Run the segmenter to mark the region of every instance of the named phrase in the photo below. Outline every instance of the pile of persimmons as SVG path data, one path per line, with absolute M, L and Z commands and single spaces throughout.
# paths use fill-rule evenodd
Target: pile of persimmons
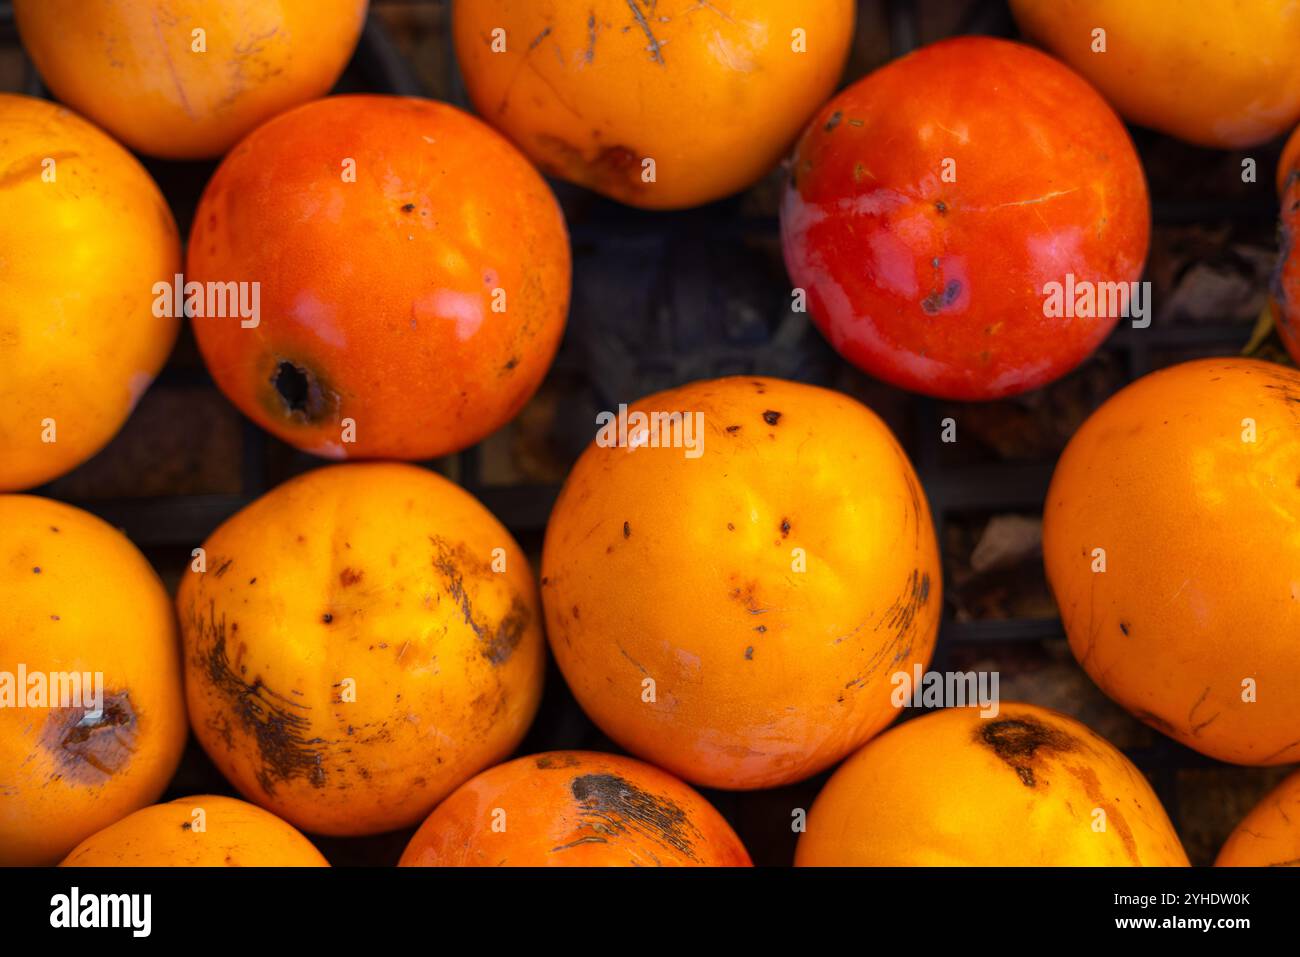
M 898 725 L 897 677 L 929 664 L 941 615 L 942 569 L 927 498 L 903 449 L 875 413 L 838 392 L 763 376 L 692 382 L 639 400 L 577 460 L 550 518 L 539 570 L 478 500 L 418 462 L 467 448 L 514 418 L 544 379 L 566 326 L 571 270 L 568 230 L 543 173 L 647 210 L 693 207 L 739 192 L 785 163 L 780 225 L 793 296 L 846 361 L 900 388 L 953 400 L 986 401 L 1039 388 L 1078 366 L 1121 322 L 1135 325 L 1151 219 L 1144 172 L 1121 117 L 1209 148 L 1245 149 L 1286 134 L 1300 118 L 1300 9 L 1285 0 L 1258 0 L 1241 20 L 1228 0 L 1012 0 L 1026 43 L 970 36 L 928 45 L 835 92 L 854 36 L 853 0 L 456 0 L 455 49 L 476 117 L 443 102 L 383 95 L 326 96 L 348 61 L 367 13 L 365 0 L 15 1 L 22 43 L 58 102 L 0 94 L 0 528 L 0 864 L 325 865 L 305 833 L 360 836 L 419 826 L 400 862 L 409 865 L 746 865 L 750 857 L 725 820 L 691 786 L 759 790 L 837 768 L 814 805 L 771 824 L 798 830 L 797 864 L 1183 865 L 1188 859 L 1155 793 L 1126 756 L 1076 720 L 1031 704 L 944 708 Z M 1229 356 L 1178 364 L 1132 383 L 1091 415 L 1060 458 L 1045 506 L 1044 561 L 1074 657 L 1109 697 L 1164 734 L 1215 759 L 1247 766 L 1300 762 L 1300 375 L 1292 367 Z M 343 463 L 308 471 L 246 506 L 195 547 L 174 602 L 145 558 L 118 530 L 68 504 L 24 493 L 87 461 L 119 430 L 189 321 L 214 382 L 249 419 L 292 446 Z M 538 709 L 548 652 L 589 718 L 631 756 L 569 751 L 512 757 Z M 1300 862 L 1300 775 L 1292 775 L 1239 825 L 1218 859 L 1227 865 Z M 1271 310 L 1286 343 L 1300 359 L 1300 260 L 1290 242 L 1300 208 L 1300 145 L 1293 140 L 1278 171 L 1282 249 Z M 169 205 L 131 151 L 172 160 L 220 157 L 183 248 Z M 191 732 L 245 801 L 205 794 L 157 805 Z

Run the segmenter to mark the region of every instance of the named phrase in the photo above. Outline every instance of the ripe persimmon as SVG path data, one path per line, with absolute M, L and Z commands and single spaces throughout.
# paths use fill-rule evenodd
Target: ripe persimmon
M 1147 375 L 1114 395 L 1082 425 L 1061 456 L 1050 486 L 1044 514 L 1044 559 L 1072 652 L 1102 690 L 1150 726 L 1207 755 L 1239 764 L 1270 765 L 1300 761 L 1300 712 L 1294 702 L 1300 683 L 1300 431 L 1300 371 L 1242 357 L 1185 362 Z
M 391 96 L 339 96 L 301 106 L 258 128 L 227 156 L 209 183 L 197 210 L 187 253 L 187 281 L 202 284 L 246 283 L 248 307 L 257 289 L 259 316 L 203 314 L 192 319 L 197 341 L 216 383 L 245 414 L 271 433 L 311 453 L 332 458 L 424 459 L 460 450 L 496 430 L 518 412 L 540 384 L 560 341 L 568 306 L 570 258 L 564 219 L 545 181 L 509 143 L 487 125 L 445 103 Z
M 187 732 L 177 632 L 170 599 L 150 564 L 125 536 L 93 515 L 63 503 L 28 495 L 0 495 L 0 865 L 53 865 L 84 838 L 159 798 L 179 763 Z
M 936 540 L 926 499 L 906 455 L 886 426 L 868 409 L 842 393 L 776 379 L 735 377 L 693 383 L 639 400 L 627 412 L 625 436 L 601 436 L 577 460 L 549 521 L 543 552 L 542 591 L 551 648 L 580 705 L 602 730 L 627 750 L 691 782 L 733 789 L 770 787 L 807 777 L 837 761 L 895 718 L 891 675 L 930 660 L 940 615 L 941 578 Z M 677 427 L 638 424 L 638 415 L 677 413 Z
M 544 170 L 625 203 L 646 208 L 680 208 L 719 199 L 751 185 L 776 165 L 813 111 L 834 90 L 853 40 L 854 0 L 712 0 L 658 0 L 654 3 L 600 0 L 577 5 L 558 0 L 457 0 L 452 11 L 457 56 L 469 94 L 479 114 L 502 130 Z
M 1025 45 L 987 37 L 963 37 L 935 43 L 888 64 L 848 87 L 819 110 L 796 148 L 781 210 L 782 243 L 787 266 L 796 287 L 805 291 L 811 317 L 841 355 L 874 376 L 911 391 L 964 401 L 1000 398 L 1042 386 L 1078 366 L 1105 338 L 1125 311 L 1142 305 L 1132 294 L 1148 249 L 1150 212 L 1142 165 L 1124 127 L 1114 112 L 1084 80 L 1059 62 Z
M 1300 867 L 1300 771 L 1288 776 L 1263 798 L 1235 828 L 1222 847 L 1215 862 L 1216 866 L 1287 867 Z
M 650 765 L 621 756 L 580 751 L 558 751 L 518 758 L 480 773 L 442 802 L 414 834 L 401 859 L 400 866 L 749 866 L 749 855 L 728 823 L 702 796 L 680 781 Z
M 31 97 L 0 93 L 0 177 L 5 195 L 0 223 L 0 280 L 5 300 L 0 319 L 0 492 L 34 487 L 67 472 L 95 454 L 115 435 L 167 358 L 180 326 L 175 318 L 153 315 L 154 284 L 172 279 L 180 264 L 180 246 L 174 219 L 154 181 L 134 157 L 104 133 L 63 107 Z
M 1126 119 L 1204 146 L 1231 149 L 1257 145 L 1285 132 L 1300 119 L 1300 61 L 1295 54 L 1300 45 L 1300 9 L 1290 0 L 1195 0 L 1010 0 L 1021 31 L 1053 52 L 1091 82 Z
M 16 0 L 13 11 L 23 43 L 45 82 L 59 99 L 91 118 L 136 151 L 173 160 L 217 157 L 260 123 L 279 112 L 327 93 L 345 68 L 360 34 L 367 6 L 366 0 L 138 0 L 125 3 L 86 3 L 82 0 Z
M 182 581 L 177 598 L 185 656 L 187 703 L 196 735 L 219 769 L 246 797 L 305 830 L 326 834 L 369 834 L 415 824 L 462 781 L 508 755 L 524 735 L 540 699 L 545 651 L 536 585 L 527 560 L 504 527 L 468 493 L 430 470 L 387 462 L 326 467 L 295 477 L 244 508 L 215 531 Z
M 1140 772 L 1111 744 L 1074 719 L 1031 704 L 1002 703 L 998 715 L 983 718 L 978 708 L 947 708 L 910 720 L 868 743 L 833 774 L 809 811 L 806 831 L 798 841 L 795 863 L 799 866 L 1188 866 L 1188 859 L 1157 796 Z
M 269 812 L 243 801 L 218 795 L 197 795 L 141 809 L 85 839 L 59 864 L 65 867 L 328 867 L 328 862 L 305 836 Z

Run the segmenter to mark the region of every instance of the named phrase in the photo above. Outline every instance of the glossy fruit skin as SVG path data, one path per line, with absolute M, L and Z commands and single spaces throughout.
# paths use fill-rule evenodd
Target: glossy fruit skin
M 815 108 L 832 93 L 843 70 L 853 36 L 855 5 L 851 0 L 712 0 L 657 0 L 651 13 L 624 0 L 595 0 L 578 6 L 559 0 L 455 0 L 453 26 L 458 61 L 477 113 L 503 131 L 545 171 L 632 206 L 661 209 L 695 206 L 738 192 L 761 178 L 777 164 Z M 493 52 L 495 29 L 505 29 L 505 52 Z M 804 30 L 807 52 L 796 52 L 792 30 Z M 654 159 L 654 182 L 645 182 L 645 159 Z
M 868 743 L 834 773 L 814 803 L 796 849 L 796 866 L 1188 866 L 1188 860 L 1161 804 L 1142 774 L 1111 744 L 1074 719 L 1035 705 L 1003 702 L 998 715 L 983 719 L 978 708 L 944 708 L 906 722 Z M 1105 830 L 1094 830 L 1098 810 L 1104 812 Z
M 217 158 L 260 123 L 293 106 L 325 95 L 341 74 L 357 44 L 367 8 L 365 0 L 145 0 L 88 4 L 78 0 L 15 0 L 15 18 L 25 47 L 53 94 L 141 153 L 171 159 Z M 193 51 L 195 28 L 204 29 L 206 52 Z
M 964 37 L 933 44 L 893 62 L 845 89 L 818 112 L 796 147 L 780 214 L 786 266 L 796 287 L 805 290 L 811 317 L 841 355 L 874 376 L 911 391 L 960 400 L 996 399 L 1042 386 L 1076 367 L 1109 334 L 1118 317 L 1050 317 L 1045 314 L 1045 284 L 1067 282 L 1067 274 L 1092 283 L 1137 281 L 1147 252 L 1150 218 L 1145 182 L 1137 155 L 1120 120 L 1083 80 L 1055 61 L 1027 46 L 985 37 Z
M 246 329 L 238 318 L 200 317 L 192 322 L 202 353 L 219 387 L 251 419 L 283 440 L 314 454 L 335 458 L 427 459 L 463 449 L 499 428 L 521 409 L 544 377 L 561 338 L 569 303 L 570 257 L 564 217 L 543 179 L 510 144 L 483 123 L 445 103 L 391 96 L 341 96 L 306 104 L 261 126 L 230 153 L 212 178 L 200 202 L 188 246 L 188 281 L 260 281 L 261 324 Z M 295 368 L 308 382 L 305 396 L 277 389 L 277 376 Z M 356 182 L 343 181 L 346 159 L 355 160 Z M 345 419 L 355 422 L 355 441 L 345 442 Z
M 461 782 L 511 753 L 529 726 L 540 698 L 544 663 L 541 611 L 528 561 L 503 526 L 466 491 L 428 470 L 393 462 L 320 468 L 286 482 L 233 516 L 205 542 L 206 569 L 185 574 L 177 598 L 185 656 L 187 702 L 196 736 L 219 769 L 249 799 L 308 832 L 335 835 L 375 834 L 416 823 Z
M 1237 826 L 1222 847 L 1215 862 L 1215 866 L 1228 867 L 1246 866 L 1253 867 L 1300 867 L 1300 771 L 1286 778 L 1261 800 Z
M 930 660 L 941 609 L 941 573 L 929 507 L 907 457 L 885 425 L 865 407 L 840 393 L 776 379 L 735 377 L 693 383 L 637 401 L 628 413 L 677 410 L 703 414 L 703 454 L 687 459 L 684 448 L 590 446 L 576 463 L 550 517 L 543 550 L 542 589 L 551 649 L 579 704 L 604 732 L 632 753 L 696 784 L 733 789 L 765 788 L 800 780 L 832 764 L 893 720 L 891 675 Z
M 1300 761 L 1300 714 L 1294 706 L 1294 689 L 1300 686 L 1300 520 L 1300 416 L 1300 372 L 1275 364 L 1236 357 L 1186 362 L 1145 376 L 1116 394 L 1086 421 L 1067 446 L 1053 476 L 1044 513 L 1044 563 L 1074 655 L 1104 692 L 1152 727 L 1207 755 L 1237 764 L 1270 765 Z M 1105 572 L 1093 572 L 1098 547 L 1105 550 Z M 1246 679 L 1254 680 L 1256 701 L 1243 701 Z
M 0 491 L 22 490 L 45 483 L 89 459 L 113 437 L 166 360 L 180 327 L 176 319 L 153 315 L 153 283 L 172 277 L 180 265 L 180 245 L 172 214 L 150 175 L 123 147 L 70 111 L 49 102 L 19 95 L 0 94 L 0 177 L 5 178 L 4 215 L 0 217 L 0 281 L 6 299 L 0 315 Z M 47 419 L 54 420 L 54 442 L 42 441 Z
M 1127 119 L 1202 146 L 1231 149 L 1257 145 L 1284 133 L 1300 119 L 1300 63 L 1294 54 L 1300 42 L 1300 10 L 1289 0 L 1140 0 L 1011 0 L 1011 7 L 1022 32 L 1081 73 Z M 1093 53 L 1093 30 L 1106 29 L 1106 52 Z
M 518 758 L 478 774 L 438 806 L 412 838 L 401 859 L 400 866 L 509 866 L 554 867 L 662 866 L 750 866 L 750 856 L 728 823 L 706 800 L 687 785 L 652 766 L 623 756 L 581 751 L 557 751 Z
M 82 841 L 59 865 L 65 867 L 329 867 L 328 862 L 307 838 L 281 819 L 252 804 L 225 796 L 197 795 L 141 809 Z M 196 830 L 195 820 L 202 820 L 203 831 Z M 195 809 L 203 810 L 203 818 L 196 817 Z
M 81 672 L 102 673 L 103 715 L 95 722 L 92 704 L 83 700 L 83 707 L 0 707 L 0 866 L 54 864 L 84 838 L 159 797 L 177 767 L 187 734 L 176 626 L 169 597 L 150 565 L 126 537 L 93 515 L 60 502 L 27 495 L 0 495 L 0 668 L 16 682 L 20 664 L 28 673 Z

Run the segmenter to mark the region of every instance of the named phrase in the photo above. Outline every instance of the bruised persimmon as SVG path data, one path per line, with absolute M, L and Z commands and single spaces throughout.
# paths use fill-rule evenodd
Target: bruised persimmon
M 1153 373 L 1122 389 L 1089 418 L 1070 441 L 1055 470 L 1044 510 L 1044 555 L 1046 568 L 1073 654 L 1103 691 L 1152 727 L 1205 754 L 1238 764 L 1271 765 L 1300 761 L 1300 714 L 1294 696 L 1300 685 L 1300 449 L 1300 371 L 1242 357 L 1189 361 Z
M 538 387 L 557 349 L 567 314 L 571 260 L 563 217 L 545 181 L 504 138 L 476 119 L 446 104 L 413 98 L 368 95 L 332 97 L 297 108 L 260 127 L 227 156 L 206 188 L 196 213 L 187 254 L 187 289 L 195 293 L 189 313 L 202 354 L 218 386 L 250 418 L 280 438 L 314 454 L 335 458 L 425 459 L 460 450 L 494 431 L 517 413 Z
M 149 563 L 123 534 L 87 512 L 46 498 L 0 494 L 0 865 L 53 865 L 81 840 L 159 797 L 179 763 L 187 732 L 176 627 L 170 599 Z
M 611 421 L 577 462 L 555 505 L 544 541 L 542 589 L 551 649 L 578 702 L 597 725 L 624 748 L 691 782 L 733 789 L 770 787 L 808 777 L 844 756 L 894 719 L 891 676 L 929 661 L 939 623 L 941 579 L 935 536 L 925 496 L 906 455 L 889 430 L 871 411 L 842 393 L 776 379 L 734 377 L 693 383 L 636 401 L 619 428 Z
M 252 804 L 225 796 L 197 795 L 141 809 L 82 841 L 59 865 L 66 867 L 328 867 L 328 862 L 305 836 L 272 814 Z
M 0 491 L 22 490 L 50 481 L 91 457 L 113 437 L 166 360 L 178 333 L 178 320 L 152 313 L 154 283 L 170 279 L 180 266 L 180 247 L 173 216 L 153 180 L 136 159 L 104 133 L 63 107 L 26 96 L 0 94 L 0 180 L 4 196 L 0 227 L 0 284 L 5 294 L 0 313 Z
M 14 13 L 22 41 L 46 84 L 60 100 L 87 115 L 135 150 L 162 158 L 189 159 L 219 156 L 255 126 L 279 112 L 327 93 L 345 68 L 360 34 L 367 6 L 366 0 L 143 0 L 86 3 L 82 0 L 15 0 Z
M 1236 827 L 1222 847 L 1215 862 L 1216 866 L 1287 867 L 1300 867 L 1300 771 L 1287 777 L 1263 798 Z
M 712 0 L 597 0 L 579 5 L 556 0 L 455 0 L 452 25 L 458 61 L 477 112 L 512 138 L 545 171 L 636 207 L 679 208 L 710 202 L 748 187 L 775 166 L 815 108 L 831 94 L 841 74 L 854 33 L 854 0 Z
M 522 757 L 480 773 L 442 802 L 413 836 L 399 863 L 403 866 L 746 866 L 751 862 L 742 843 L 722 816 L 691 787 L 650 765 L 622 756 L 579 751 L 559 751 Z
M 1203 146 L 1230 149 L 1258 145 L 1289 130 L 1300 117 L 1300 9 L 1290 0 L 1110 0 L 1011 0 L 1011 7 L 1022 32 L 1047 48 L 1090 81 L 1128 120 Z
M 1002 703 L 996 716 L 982 717 L 979 708 L 948 708 L 912 719 L 868 743 L 834 773 L 812 805 L 794 862 L 799 866 L 1188 866 L 1188 859 L 1161 804 L 1142 774 L 1111 744 L 1074 719 L 1032 704 Z
M 218 768 L 246 797 L 305 830 L 326 834 L 369 834 L 414 824 L 468 777 L 507 756 L 523 736 L 539 703 L 544 663 L 541 612 L 529 563 L 504 527 L 466 491 L 434 473 L 414 466 L 388 463 L 332 466 L 295 477 L 244 508 L 214 532 L 182 581 L 177 597 L 184 648 L 187 700 L 195 734 Z

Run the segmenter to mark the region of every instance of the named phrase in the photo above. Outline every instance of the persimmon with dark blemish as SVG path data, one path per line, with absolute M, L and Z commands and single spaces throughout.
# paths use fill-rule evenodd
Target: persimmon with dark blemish
M 275 489 L 229 519 L 204 544 L 209 553 L 227 555 L 259 579 L 254 589 L 240 576 L 188 572 L 176 596 L 185 650 L 188 702 L 197 738 L 219 768 L 246 797 L 307 831 L 330 834 L 368 834 L 413 825 L 466 778 L 509 754 L 523 736 L 539 702 L 544 662 L 541 611 L 528 561 L 505 529 L 468 493 L 429 470 L 401 464 L 354 464 L 313 470 Z M 301 528 L 311 529 L 307 544 L 296 540 Z
M 1215 862 L 1215 866 L 1280 867 L 1300 867 L 1300 770 L 1285 778 L 1263 797 L 1258 803 L 1237 825 L 1220 850 Z
M 871 741 L 840 765 L 813 803 L 794 858 L 797 866 L 1186 866 L 1189 860 L 1151 785 L 1121 752 L 1074 718 L 1035 705 L 1001 702 L 996 715 L 982 717 L 980 707 L 948 707 L 910 720 Z
M 890 674 L 930 660 L 940 615 L 940 564 L 930 512 L 906 456 L 884 424 L 866 408 L 840 393 L 775 379 L 729 378 L 694 383 L 637 401 L 633 411 L 696 410 L 704 416 L 702 454 L 692 459 L 669 444 L 632 451 L 591 444 L 573 468 L 551 515 L 542 555 L 548 634 L 557 661 L 580 705 L 602 730 L 626 749 L 691 782 L 723 788 L 765 788 L 805 778 L 840 759 L 895 719 Z M 758 421 L 771 416 L 770 437 L 728 437 L 727 424 Z M 643 697 L 647 678 L 654 680 L 654 700 Z M 568 611 L 581 604 L 580 619 Z
M 447 798 L 418 829 L 402 856 L 400 866 L 747 866 L 751 863 L 745 848 L 722 816 L 700 794 L 667 773 L 627 757 L 583 751 L 560 751 L 520 758 L 482 772 Z
M 774 168 L 818 105 L 834 90 L 849 51 L 855 19 L 854 0 L 711 0 L 656 0 L 651 4 L 629 0 L 594 0 L 578 5 L 559 0 L 455 0 L 452 21 L 457 58 L 476 111 L 508 135 L 544 170 L 622 202 L 649 208 L 680 208 L 712 201 L 748 187 Z
M 0 865 L 53 865 L 82 839 L 158 798 L 176 770 L 186 738 L 187 729 L 176 628 L 169 597 L 149 563 L 122 533 L 95 517 L 69 505 L 34 496 L 0 495 L 0 671 L 12 674 L 22 663 L 29 677 L 26 688 L 0 677 Z M 43 674 L 38 698 L 30 677 Z
M 188 247 L 186 280 L 201 282 L 257 281 L 260 316 L 202 314 L 191 320 L 198 345 L 217 385 L 254 423 L 311 454 L 334 459 L 428 459 L 465 448 L 509 422 L 532 396 L 553 359 L 565 324 L 570 290 L 570 252 L 563 214 L 542 177 L 508 141 L 482 122 L 448 104 L 406 97 L 360 95 L 327 97 L 281 114 L 254 131 L 228 154 L 209 182 L 196 213 Z

